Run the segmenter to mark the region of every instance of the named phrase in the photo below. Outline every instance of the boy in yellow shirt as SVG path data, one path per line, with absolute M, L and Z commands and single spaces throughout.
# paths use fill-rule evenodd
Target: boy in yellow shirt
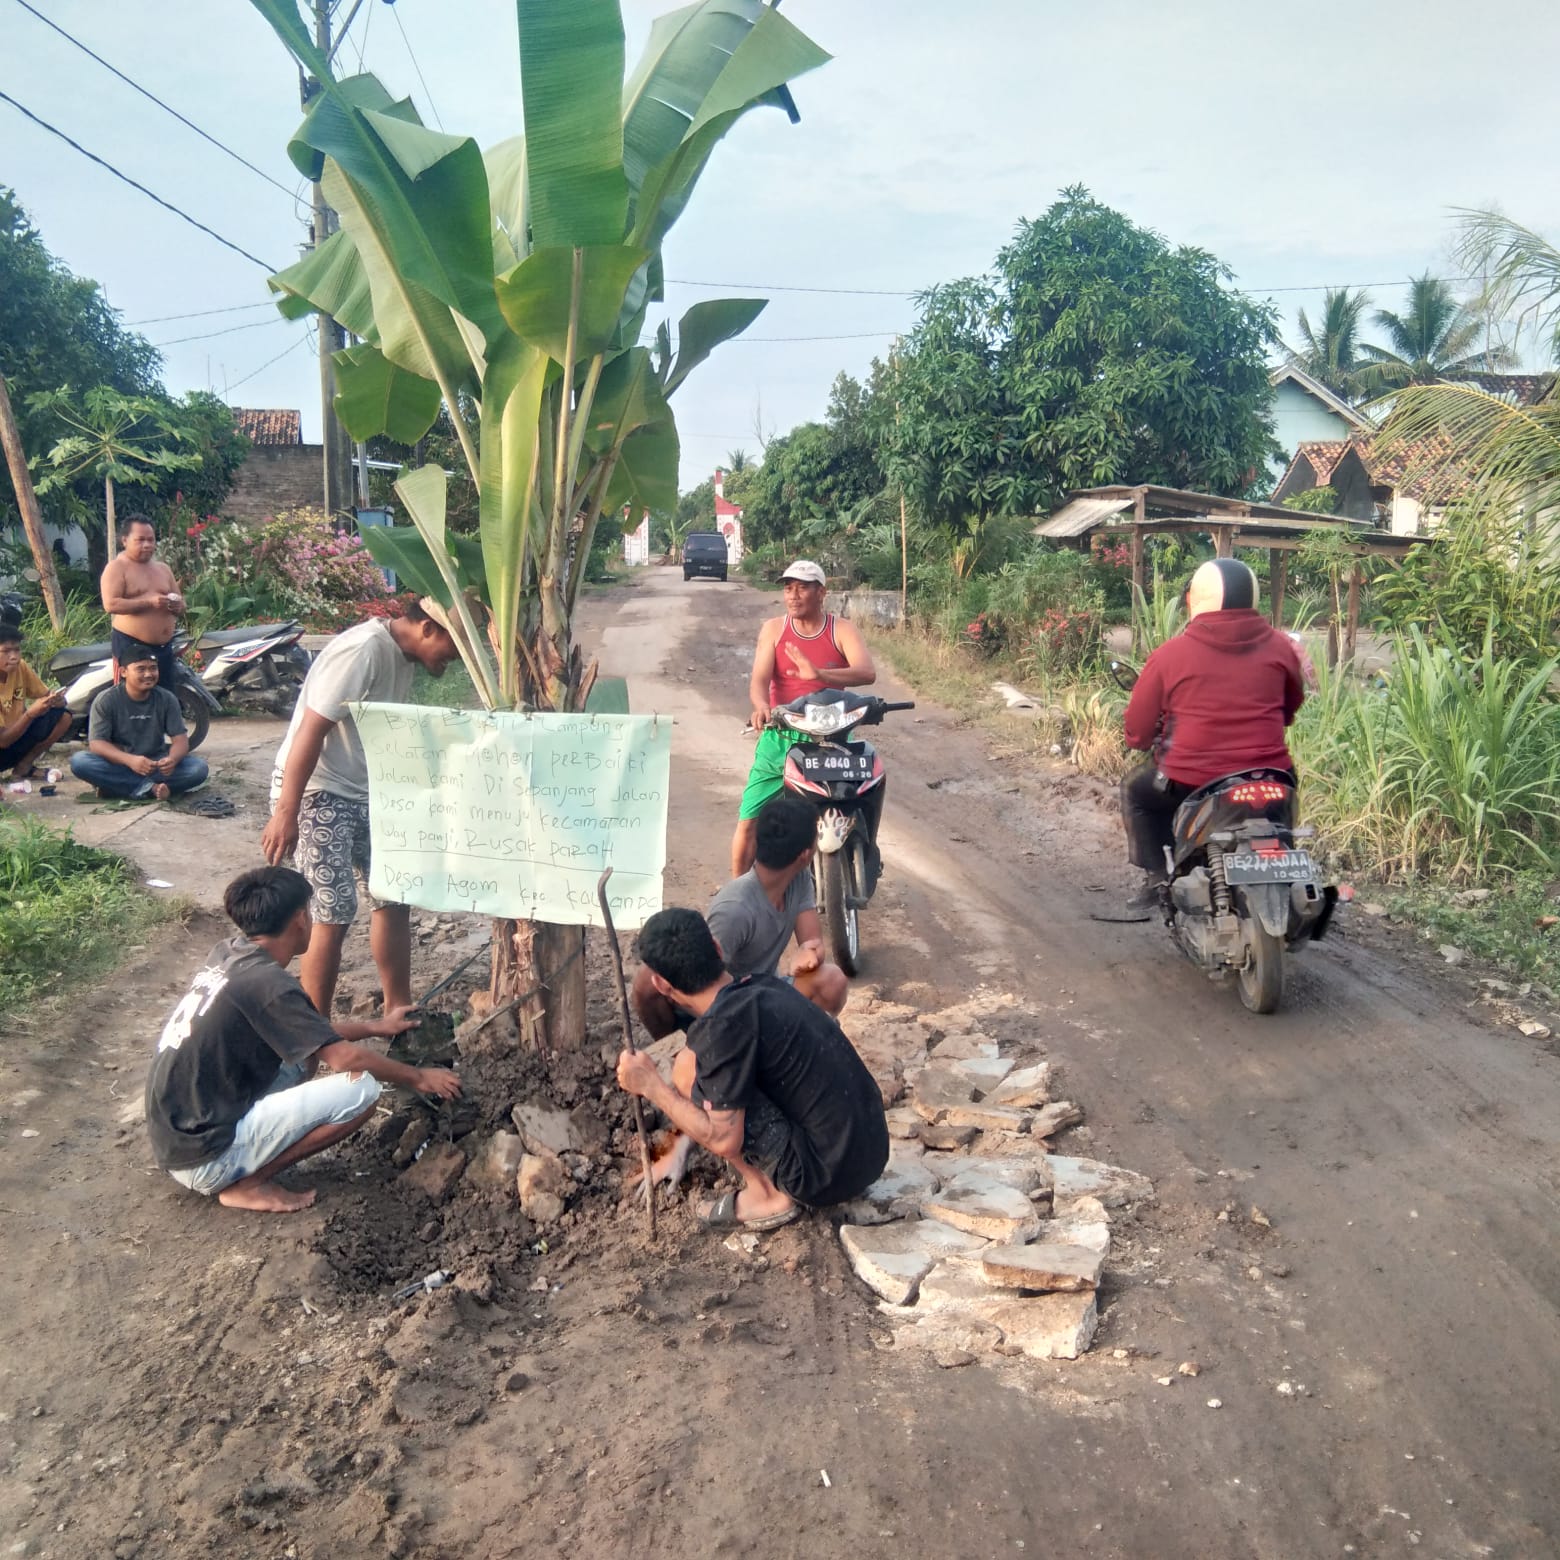
M 21 656 L 21 634 L 13 625 L 0 624 L 0 772 L 10 770 L 18 780 L 31 777 L 36 760 L 68 733 L 72 718 L 64 709 L 64 690 L 51 692 Z

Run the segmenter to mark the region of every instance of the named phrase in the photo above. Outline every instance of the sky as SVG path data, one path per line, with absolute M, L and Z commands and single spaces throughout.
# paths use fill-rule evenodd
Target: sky
M 676 395 L 686 490 L 737 449 L 823 413 L 836 373 L 863 374 L 915 320 L 914 290 L 986 269 L 1021 219 L 1040 216 L 1062 187 L 1079 183 L 1138 223 L 1219 256 L 1242 288 L 1278 303 L 1291 334 L 1296 308 L 1318 309 L 1324 285 L 1368 285 L 1378 306 L 1398 308 L 1409 274 L 1453 275 L 1451 208 L 1490 205 L 1560 238 L 1560 118 L 1554 112 L 1554 60 L 1560 56 L 1560 7 L 1551 0 L 1188 0 L 1094 0 L 784 0 L 784 14 L 835 57 L 794 85 L 800 125 L 769 109 L 751 113 L 721 145 L 665 250 L 670 316 L 703 298 L 735 294 L 772 300 L 746 337 L 721 349 Z M 0 0 L 0 90 L 270 267 L 290 265 L 304 240 L 308 193 L 284 154 L 299 117 L 296 69 L 248 0 L 29 0 L 30 4 L 277 182 L 234 162 L 93 62 L 13 0 Z M 162 349 L 169 390 L 213 389 L 239 406 L 300 408 L 307 439 L 320 436 L 319 376 L 306 326 L 280 321 L 266 305 L 265 269 L 184 223 L 0 101 L 0 182 L 14 186 L 49 246 L 74 272 L 97 279 L 123 317 Z M 489 145 L 521 129 L 514 5 L 494 0 L 365 0 L 338 54 L 416 101 L 425 119 Z M 623 0 L 630 63 L 671 0 Z

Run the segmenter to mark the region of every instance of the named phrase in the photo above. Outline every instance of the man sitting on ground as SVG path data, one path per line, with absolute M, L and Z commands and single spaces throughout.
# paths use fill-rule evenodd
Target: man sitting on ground
M 398 1034 L 412 1023 L 404 1007 L 375 1022 L 325 1021 L 286 966 L 310 944 L 309 882 L 292 868 L 266 867 L 240 874 L 227 888 L 223 906 L 241 934 L 216 947 L 165 1024 L 146 1089 L 146 1117 L 156 1162 L 184 1186 L 234 1208 L 274 1212 L 300 1211 L 315 1202 L 315 1191 L 282 1188 L 272 1179 L 283 1169 L 348 1137 L 369 1121 L 384 1082 L 447 1099 L 460 1094 L 459 1077 L 447 1069 L 406 1067 L 354 1042 Z
M 69 729 L 72 717 L 63 708 L 65 695 L 61 689 L 51 692 L 21 656 L 21 630 L 12 624 L 0 623 L 0 773 L 10 770 L 17 781 L 31 777 L 37 760 L 56 742 L 63 740 Z
M 757 817 L 755 866 L 717 891 L 705 915 L 728 970 L 736 979 L 752 974 L 775 975 L 785 948 L 794 936 L 797 946 L 788 981 L 832 1017 L 838 1017 L 848 997 L 848 980 L 836 964 L 825 961 L 811 870 L 816 838 L 816 813 L 803 799 L 784 793 L 767 804 Z M 655 1040 L 686 1026 L 691 1015 L 677 1013 L 655 989 L 648 967 L 641 965 L 633 981 L 635 1012 Z
M 804 1208 L 833 1205 L 856 1196 L 879 1177 L 888 1159 L 889 1141 L 879 1087 L 836 1022 L 795 990 L 769 974 L 732 978 L 703 916 L 690 909 L 666 909 L 650 917 L 639 936 L 638 951 L 663 999 L 695 1015 L 668 1086 L 647 1054 L 623 1050 L 616 1065 L 619 1084 L 660 1110 L 683 1135 L 730 1163 L 743 1182 L 697 1212 L 709 1229 L 770 1230 L 796 1219 Z
M 122 645 L 123 682 L 102 692 L 91 704 L 88 751 L 73 755 L 71 771 L 105 797 L 164 800 L 204 785 L 209 775 L 205 760 L 190 754 L 187 732 L 177 697 L 159 683 L 158 653 L 154 647 L 129 643 Z

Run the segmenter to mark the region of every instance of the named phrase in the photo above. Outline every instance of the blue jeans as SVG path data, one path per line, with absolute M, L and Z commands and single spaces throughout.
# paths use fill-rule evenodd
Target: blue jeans
M 207 764 L 201 757 L 187 754 L 175 767 L 171 775 L 138 775 L 128 767 L 85 750 L 72 756 L 71 768 L 74 775 L 107 796 L 132 799 L 148 797 L 157 783 L 166 783 L 174 796 L 189 791 L 205 783 L 209 772 Z

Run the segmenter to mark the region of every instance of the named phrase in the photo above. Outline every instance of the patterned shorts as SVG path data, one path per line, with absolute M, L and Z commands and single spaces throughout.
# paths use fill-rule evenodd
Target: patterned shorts
M 362 876 L 364 896 L 369 898 L 371 908 L 379 908 L 379 902 L 368 896 L 367 877 L 370 865 L 369 804 L 324 791 L 306 792 L 300 807 L 296 863 L 314 891 L 310 908 L 315 921 L 332 925 L 351 925 L 358 910 L 358 877 Z

